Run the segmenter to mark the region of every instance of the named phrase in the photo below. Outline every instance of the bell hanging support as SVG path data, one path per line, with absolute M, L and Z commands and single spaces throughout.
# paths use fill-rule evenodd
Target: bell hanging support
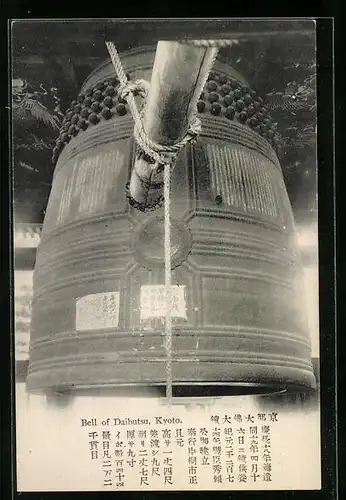
M 130 181 L 128 187 L 128 197 L 131 204 L 143 211 L 155 208 L 161 204 L 163 196 L 163 169 L 165 156 L 173 167 L 175 157 L 188 141 L 192 139 L 198 129 L 198 121 L 195 117 L 197 107 L 197 103 L 218 51 L 217 47 L 208 47 L 191 45 L 183 43 L 164 41 L 158 41 L 149 91 L 146 99 L 142 122 L 145 141 L 137 140 L 138 147 Z M 119 67 L 115 64 L 114 56 L 115 50 L 111 43 L 106 43 L 119 77 Z

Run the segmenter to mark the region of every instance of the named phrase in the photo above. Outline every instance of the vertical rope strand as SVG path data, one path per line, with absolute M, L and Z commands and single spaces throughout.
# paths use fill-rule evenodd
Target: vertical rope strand
M 165 283 L 166 305 L 165 332 L 166 366 L 166 396 L 169 401 L 172 397 L 172 319 L 171 312 L 172 314 L 171 285 L 171 241 L 170 206 L 170 177 L 171 169 L 169 164 L 165 164 L 164 169 L 164 245 L 165 267 Z
M 182 148 L 189 142 L 196 139 L 201 129 L 201 124 L 196 115 L 194 122 L 190 125 L 186 134 L 180 142 L 174 145 L 168 146 L 159 145 L 149 139 L 146 134 L 136 103 L 133 93 L 134 89 L 146 90 L 138 81 L 133 84 L 129 83 L 118 53 L 112 42 L 105 42 L 118 78 L 120 82 L 120 94 L 125 96 L 135 123 L 134 133 L 135 139 L 144 152 L 154 159 L 157 164 L 164 164 L 164 245 L 165 267 L 165 291 L 166 307 L 165 330 L 166 374 L 166 396 L 168 400 L 172 400 L 172 306 L 171 273 L 171 232 L 170 209 L 170 188 L 171 170 L 177 155 Z M 237 41 L 226 40 L 209 40 L 195 41 L 186 42 L 202 47 L 206 47 L 206 55 L 212 54 L 212 66 L 217 56 L 219 47 L 231 45 Z M 204 79 L 207 80 L 207 74 Z

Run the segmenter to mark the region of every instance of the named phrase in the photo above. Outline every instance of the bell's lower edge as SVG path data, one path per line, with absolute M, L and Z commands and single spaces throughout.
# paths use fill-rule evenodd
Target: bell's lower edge
M 263 393 L 267 393 L 274 387 L 283 390 L 308 391 L 316 388 L 316 384 L 312 366 L 301 368 L 270 365 L 258 365 L 239 363 L 188 362 L 182 363 L 172 361 L 172 377 L 173 385 L 206 386 L 237 386 L 240 394 L 242 387 L 245 395 L 250 387 L 263 387 Z M 102 365 L 76 366 L 57 368 L 51 367 L 33 372 L 28 374 L 27 383 L 28 389 L 32 391 L 50 389 L 54 387 L 66 387 L 70 390 L 75 390 L 90 386 L 94 387 L 148 386 L 159 386 L 166 385 L 165 362 L 129 363 L 124 363 Z

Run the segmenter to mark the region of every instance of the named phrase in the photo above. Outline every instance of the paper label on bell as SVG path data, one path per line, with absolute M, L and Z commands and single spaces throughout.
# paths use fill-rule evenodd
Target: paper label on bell
M 78 298 L 76 302 L 76 331 L 84 331 L 113 328 L 117 328 L 119 323 L 119 314 L 120 292 L 108 292 L 106 293 L 97 293 Z
M 140 316 L 141 320 L 146 320 L 155 317 L 165 317 L 167 313 L 167 293 L 165 285 L 141 285 L 140 300 Z M 169 294 L 171 309 L 171 317 L 187 318 L 186 317 L 185 286 L 179 285 L 171 285 L 169 288 Z

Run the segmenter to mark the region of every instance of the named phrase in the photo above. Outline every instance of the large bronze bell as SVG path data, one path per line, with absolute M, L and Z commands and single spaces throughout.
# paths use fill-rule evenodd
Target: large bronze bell
M 172 282 L 176 287 L 173 333 L 173 386 L 203 387 L 225 386 L 237 393 L 275 392 L 287 389 L 302 390 L 314 387 L 315 381 L 310 358 L 310 344 L 303 301 L 300 258 L 296 243 L 293 217 L 274 143 L 272 124 L 265 107 L 240 74 L 218 58 L 198 103 L 202 132 L 197 143 L 186 147 L 179 155 L 172 177 L 171 194 L 172 235 Z M 136 153 L 133 137 L 133 121 L 127 105 L 119 96 L 113 65 L 108 61 L 93 72 L 85 82 L 77 99 L 68 110 L 53 154 L 57 162 L 35 267 L 32 314 L 30 361 L 27 382 L 29 390 L 74 389 L 125 386 L 166 386 L 164 319 L 162 313 L 162 286 L 164 282 L 163 208 L 144 212 L 129 203 L 125 188 L 130 178 Z M 149 81 L 156 49 L 147 48 L 122 54 L 122 61 L 131 79 L 143 78 Z

